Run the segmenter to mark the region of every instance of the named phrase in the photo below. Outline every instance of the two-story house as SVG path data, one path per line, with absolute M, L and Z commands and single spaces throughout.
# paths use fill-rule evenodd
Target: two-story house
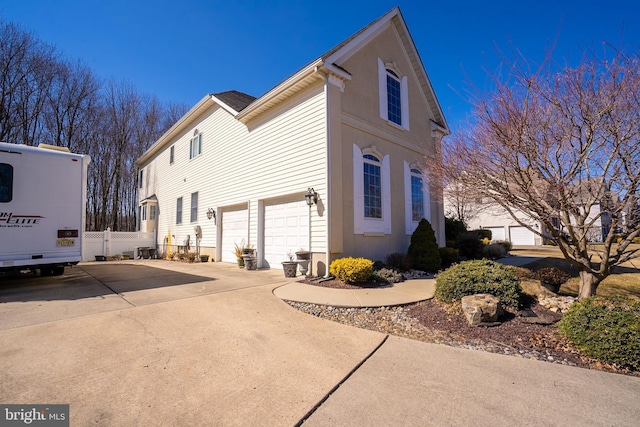
M 141 230 L 157 230 L 159 252 L 170 245 L 182 244 L 188 234 L 194 246 L 196 228 L 201 232 L 200 251 L 213 256 L 216 261 L 235 262 L 234 246 L 244 241 L 256 247 L 259 268 L 280 268 L 288 253 L 302 249 L 312 251 L 312 275 L 325 275 L 331 260 L 346 256 L 360 256 L 382 261 L 388 253 L 407 251 L 411 235 L 421 218 L 429 219 L 440 245 L 444 245 L 444 217 L 441 185 L 429 169 L 439 158 L 441 138 L 450 131 L 414 43 L 399 9 L 395 8 L 334 48 L 305 66 L 258 98 L 234 91 L 206 95 L 138 159 Z

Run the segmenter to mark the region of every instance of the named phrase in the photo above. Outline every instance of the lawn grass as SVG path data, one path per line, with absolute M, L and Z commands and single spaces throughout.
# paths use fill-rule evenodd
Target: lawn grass
M 614 273 L 609 276 L 598 286 L 596 294 L 602 296 L 627 296 L 635 299 L 640 300 L 640 269 L 635 266 L 640 265 L 640 259 L 636 259 L 616 269 Z M 556 267 L 568 273 L 572 276 L 570 280 L 561 286 L 559 294 L 564 295 L 577 296 L 579 287 L 579 281 L 578 270 L 567 262 L 563 257 L 560 251 L 552 248 L 548 249 L 538 250 L 511 250 L 512 255 L 543 257 L 544 258 L 522 266 L 534 271 L 544 267 Z M 531 294 L 536 292 L 537 286 L 528 280 L 523 280 L 522 284 L 524 292 Z

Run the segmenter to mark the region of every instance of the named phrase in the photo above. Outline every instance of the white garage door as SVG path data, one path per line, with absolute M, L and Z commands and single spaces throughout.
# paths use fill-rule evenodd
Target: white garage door
M 513 226 L 509 227 L 510 233 L 510 240 L 513 245 L 535 245 L 535 236 L 533 232 L 526 228 L 521 226 Z
M 239 209 L 239 210 L 227 211 L 222 211 L 222 218 L 221 222 L 222 226 L 222 239 L 221 248 L 222 252 L 221 257 L 223 262 L 231 262 L 236 263 L 237 259 L 235 255 L 235 244 L 241 245 L 242 241 L 247 242 L 248 232 L 248 209 Z
M 264 251 L 265 267 L 278 268 L 282 268 L 281 262 L 288 260 L 287 253 L 294 253 L 301 249 L 309 250 L 309 208 L 304 200 L 295 200 L 297 201 L 284 202 L 273 204 L 266 204 L 264 215 L 265 222 L 264 233 Z
M 505 241 L 505 228 L 503 227 L 486 227 L 486 229 L 491 231 L 492 233 L 492 241 Z

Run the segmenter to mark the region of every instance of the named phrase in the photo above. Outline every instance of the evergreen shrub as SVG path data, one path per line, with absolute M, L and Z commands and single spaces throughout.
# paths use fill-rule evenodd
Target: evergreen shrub
M 482 258 L 482 250 L 484 246 L 481 239 L 479 234 L 476 232 L 464 232 L 466 233 L 461 233 L 458 237 L 456 245 L 459 251 L 459 256 L 468 259 L 477 259 Z
M 360 258 L 346 257 L 348 258 L 335 259 L 330 265 L 329 272 L 339 280 L 345 283 L 356 283 L 365 282 L 370 279 L 373 272 L 373 261 L 364 258 Z
M 640 301 L 636 301 L 626 297 L 599 297 L 595 296 L 574 303 L 559 322 L 559 330 L 581 350 L 589 356 L 606 363 L 614 364 L 620 367 L 640 372 Z
M 518 308 L 520 294 L 522 290 L 519 279 L 513 269 L 493 261 L 485 260 L 479 260 L 463 261 L 438 274 L 436 281 L 435 295 L 438 300 L 447 303 L 461 300 L 463 296 L 485 293 L 498 297 L 503 305 Z
M 434 272 L 438 271 L 441 265 L 441 260 L 434 231 L 431 225 L 427 220 L 422 218 L 411 237 L 411 242 L 407 254 L 414 269 L 430 272 Z
M 448 268 L 459 261 L 459 250 L 451 247 L 439 247 L 439 252 L 441 259 L 441 266 L 444 268 Z

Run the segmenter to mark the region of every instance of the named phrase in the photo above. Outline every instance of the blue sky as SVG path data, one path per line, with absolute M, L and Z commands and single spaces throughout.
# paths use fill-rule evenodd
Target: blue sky
M 576 60 L 583 47 L 601 46 L 603 39 L 637 52 L 640 45 L 640 6 L 634 1 L 513 1 L 384 1 L 380 0 L 322 1 L 104 0 L 0 0 L 0 17 L 34 33 L 40 39 L 55 46 L 69 58 L 81 60 L 100 77 L 131 82 L 139 91 L 154 94 L 163 102 L 185 102 L 190 108 L 206 94 L 233 89 L 259 96 L 309 62 L 396 6 L 400 7 L 451 128 L 455 130 L 470 111 L 467 92 L 470 82 L 483 88 L 487 79 L 485 69 L 494 70 L 498 63 L 497 47 L 508 52 L 513 46 L 535 61 L 540 60 L 557 36 L 556 59 Z

